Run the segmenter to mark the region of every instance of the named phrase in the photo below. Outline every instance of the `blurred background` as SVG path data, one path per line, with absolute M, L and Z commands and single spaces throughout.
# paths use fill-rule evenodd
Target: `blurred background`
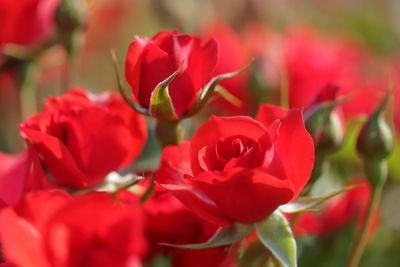
M 222 111 L 210 109 L 215 113 L 226 114 L 254 114 L 261 102 L 285 103 L 293 107 L 308 106 L 318 90 L 326 83 L 339 83 L 343 94 L 354 93 L 354 100 L 343 107 L 346 126 L 350 125 L 352 120 L 361 114 L 368 115 L 387 92 L 388 84 L 394 84 L 396 88 L 396 99 L 392 108 L 394 120 L 393 128 L 400 129 L 399 89 L 397 85 L 400 80 L 400 0 L 327 0 L 323 1 L 253 0 L 87 0 L 86 6 L 88 18 L 74 69 L 70 70 L 72 77 L 70 85 L 82 87 L 94 92 L 117 89 L 110 49 L 116 50 L 121 71 L 123 71 L 125 55 L 129 44 L 136 35 L 151 37 L 160 30 L 178 30 L 183 33 L 192 33 L 214 38 L 221 42 L 221 68 L 231 71 L 245 65 L 253 58 L 255 67 L 232 82 L 224 84 L 230 92 L 245 103 L 244 107 L 237 109 L 224 103 L 228 108 Z M 380 225 L 373 236 L 360 266 L 367 267 L 399 267 L 400 262 L 400 209 L 397 202 L 400 197 L 400 154 L 398 145 L 391 158 L 390 177 L 383 196 Z M 313 266 L 332 267 L 343 266 L 353 236 L 354 224 L 349 225 L 327 235 L 299 237 L 299 264 L 304 267 Z M 39 111 L 48 96 L 56 95 L 64 90 L 66 66 L 64 54 L 59 47 L 53 47 L 39 58 L 40 68 L 38 79 L 36 103 Z M 316 190 L 328 191 L 335 186 L 334 180 L 344 181 L 363 174 L 354 147 L 356 131 L 347 126 L 349 138 L 343 147 L 330 159 L 331 167 L 323 176 Z M 2 90 L 0 97 L 0 116 L 1 150 L 7 152 L 19 152 L 23 146 L 18 135 L 18 123 L 21 119 L 15 107 L 19 97 L 11 90 Z M 145 169 L 157 162 L 157 144 L 152 138 L 137 165 Z M 193 129 L 210 114 L 206 112 L 187 124 Z M 281 87 L 287 87 L 288 100 L 282 93 Z M 11 82 L 4 77 L 3 85 Z M 154 123 L 149 120 L 150 130 Z

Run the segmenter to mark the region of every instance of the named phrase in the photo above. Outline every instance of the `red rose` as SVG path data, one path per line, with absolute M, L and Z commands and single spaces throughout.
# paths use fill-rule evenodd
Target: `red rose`
M 382 87 L 382 81 L 381 77 L 386 75 L 383 68 L 376 63 L 360 45 L 345 39 L 325 38 L 309 28 L 292 28 L 287 34 L 281 35 L 269 33 L 265 26 L 256 24 L 247 29 L 245 38 L 255 58 L 261 62 L 260 68 L 265 86 L 279 90 L 282 79 L 287 80 L 290 107 L 298 108 L 309 106 L 323 87 L 328 83 L 334 83 L 340 86 L 339 95 L 353 95 L 350 101 L 343 105 L 344 114 L 346 118 L 372 112 L 384 95 L 383 90 L 375 90 Z M 371 66 L 374 71 L 370 71 Z M 366 97 L 370 101 L 365 101 Z
M 213 78 L 213 74 L 217 61 L 217 44 L 213 39 L 205 43 L 197 37 L 189 35 L 183 35 L 176 32 L 161 32 L 149 39 L 141 37 L 137 37 L 130 45 L 127 54 L 126 59 L 125 72 L 126 78 L 132 89 L 137 102 L 144 108 L 149 108 L 151 96 L 157 85 L 171 75 L 180 67 L 180 71 L 170 84 L 168 89 L 174 111 L 177 118 L 181 117 L 193 107 L 197 102 L 198 95 L 203 87 Z
M 178 146 L 169 146 L 162 153 L 160 169 L 157 174 L 158 183 L 177 197 L 185 205 L 206 220 L 222 226 L 227 226 L 235 222 L 250 224 L 261 220 L 273 212 L 277 207 L 290 201 L 299 195 L 309 178 L 313 166 L 314 154 L 314 149 L 311 137 L 305 130 L 301 110 L 285 110 L 277 106 L 263 105 L 260 109 L 256 120 L 246 116 L 226 117 L 213 117 L 199 128 L 190 142 L 185 142 Z
M 119 96 L 109 93 L 102 94 L 96 97 L 82 90 L 73 90 L 64 95 L 49 99 L 43 112 L 28 118 L 21 126 L 22 135 L 26 140 L 33 152 L 36 152 L 45 168 L 59 185 L 70 187 L 80 187 L 92 185 L 100 182 L 110 172 L 125 166 L 132 162 L 139 154 L 146 141 L 147 135 L 144 117 L 132 111 Z
M 145 242 L 143 230 L 143 218 L 139 205 L 128 207 L 117 201 L 113 200 L 111 196 L 105 193 L 93 193 L 73 198 L 60 191 L 38 191 L 27 194 L 23 200 L 14 208 L 3 209 L 0 213 L 0 236 L 5 259 L 11 264 L 21 267 L 76 267 L 80 266 L 93 267 L 137 267 L 141 266 L 139 259 L 145 248 Z
M 60 1 L 61 0 L 2 0 L 0 3 L 0 47 L 5 44 L 10 43 L 22 45 L 29 45 L 35 42 L 41 41 L 54 31 L 54 21 L 55 11 Z
M 358 47 L 343 40 L 331 40 L 322 38 L 315 33 L 309 30 L 301 30 L 297 29 L 292 31 L 285 37 L 283 47 L 283 57 L 289 85 L 289 102 L 292 107 L 301 107 L 310 105 L 312 101 L 318 93 L 320 89 L 328 83 L 337 83 L 342 89 L 346 91 L 348 86 L 352 91 L 357 90 L 360 84 L 353 78 L 358 74 L 361 61 L 361 53 Z
M 333 39 L 325 38 L 321 36 L 309 29 L 295 29 L 285 37 L 283 47 L 283 58 L 289 86 L 289 102 L 291 107 L 301 107 L 308 106 L 318 93 L 323 86 L 328 83 L 334 83 L 340 86 L 339 95 L 352 95 L 352 99 L 343 105 L 344 114 L 347 119 L 361 114 L 371 113 L 381 100 L 384 95 L 384 90 L 377 90 L 377 88 L 386 88 L 386 81 L 381 77 L 389 74 L 372 58 L 368 54 L 361 46 L 348 40 L 342 39 Z M 374 70 L 372 73 L 369 68 Z M 368 101 L 364 100 L 368 97 Z

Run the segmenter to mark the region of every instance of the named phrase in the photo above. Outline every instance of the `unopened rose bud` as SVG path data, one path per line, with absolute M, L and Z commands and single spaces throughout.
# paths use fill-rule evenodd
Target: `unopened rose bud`
M 56 11 L 55 17 L 55 21 L 58 28 L 60 32 L 65 33 L 70 33 L 84 26 L 86 18 L 85 15 L 85 9 L 82 0 L 62 0 L 59 5 Z
M 365 159 L 372 161 L 380 161 L 386 159 L 392 151 L 394 146 L 393 141 L 393 135 L 391 130 L 389 126 L 384 119 L 383 112 L 386 106 L 388 101 L 388 97 L 386 97 L 367 121 L 362 127 L 357 140 L 357 150 L 360 155 Z
M 55 18 L 55 22 L 57 26 L 58 34 L 58 40 L 66 49 L 68 54 L 71 55 L 75 53 L 76 47 L 80 42 L 77 38 L 82 29 L 84 28 L 86 20 L 85 8 L 84 4 L 82 0 L 62 0 L 59 5 L 56 11 Z
M 223 80 L 234 77 L 244 70 L 244 68 L 238 71 L 216 75 L 214 73 L 218 58 L 218 46 L 215 40 L 204 41 L 197 36 L 180 34 L 175 31 L 163 31 L 150 38 L 137 36 L 128 49 L 125 65 L 125 77 L 131 87 L 135 100 L 135 109 L 143 110 L 149 115 L 158 119 L 169 121 L 178 121 L 192 116 L 204 107 L 216 90 L 217 85 Z
M 337 150 L 342 145 L 344 137 L 344 132 L 341 118 L 336 110 L 337 106 L 341 104 L 341 100 L 337 100 L 337 94 L 339 87 L 329 84 L 322 88 L 320 93 L 316 98 L 314 102 L 305 112 L 305 121 L 306 127 L 313 139 L 317 152 L 325 155 L 330 154 Z
M 334 152 L 342 145 L 344 136 L 342 123 L 339 117 L 336 113 L 332 111 L 332 108 L 326 106 L 322 106 L 313 112 L 316 112 L 306 119 L 306 127 L 308 131 L 312 137 L 315 145 L 318 150 L 329 154 Z

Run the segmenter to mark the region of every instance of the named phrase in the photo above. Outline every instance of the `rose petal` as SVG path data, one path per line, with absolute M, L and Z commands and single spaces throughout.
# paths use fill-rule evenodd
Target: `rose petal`
M 69 116 L 64 116 L 62 120 L 65 131 L 65 136 L 66 140 L 64 142 L 79 167 L 90 179 L 89 183 L 94 184 L 100 181 L 111 171 L 116 170 L 121 167 L 121 163 L 128 161 L 125 159 L 133 159 L 131 151 L 135 152 L 133 145 L 129 128 L 125 126 L 120 116 L 114 116 L 104 109 L 97 107 L 90 107 Z M 112 156 L 109 154 L 112 150 Z
M 268 126 L 277 119 L 280 119 L 282 124 L 279 129 L 278 136 L 274 144 L 275 150 L 275 157 L 269 169 L 270 173 L 280 177 L 283 170 L 284 171 L 285 177 L 291 181 L 292 181 L 295 189 L 294 198 L 298 196 L 303 188 L 309 180 L 313 166 L 314 160 L 314 145 L 311 137 L 305 128 L 301 110 L 295 109 L 287 111 L 280 107 L 269 105 L 261 105 L 256 119 Z
M 19 266 L 30 267 L 51 267 L 46 260 L 44 253 L 41 246 L 41 233 L 25 220 L 21 218 L 11 209 L 5 209 L 0 214 L 0 235 L 2 242 L 2 249 L 5 257 L 9 263 Z
M 206 198 L 202 195 L 192 190 L 190 183 L 193 178 L 189 176 L 191 172 L 189 164 L 189 142 L 185 142 L 177 146 L 169 146 L 164 149 L 161 159 L 161 165 L 159 170 L 157 173 L 157 183 L 162 187 L 171 193 L 187 207 L 192 210 L 198 215 L 209 221 L 222 226 L 229 226 L 232 222 L 226 219 L 218 210 L 213 202 Z
M 245 224 L 249 224 L 257 222 L 263 219 L 270 214 L 281 205 L 288 202 L 293 196 L 294 189 L 292 183 L 286 180 L 281 180 L 257 169 L 251 170 L 241 168 L 237 168 L 224 173 L 202 173 L 193 180 L 193 190 L 198 190 L 214 201 L 219 209 L 224 212 L 229 219 L 233 221 Z
M 141 76 L 141 64 L 143 59 L 141 55 L 149 41 L 146 38 L 136 37 L 134 41 L 129 45 L 125 63 L 125 75 L 126 79 L 130 85 L 136 98 L 139 99 L 140 78 Z
M 242 135 L 254 140 L 257 142 L 267 131 L 265 127 L 260 123 L 252 118 L 243 116 L 227 117 L 219 117 L 213 116 L 205 123 L 199 127 L 192 139 L 190 149 L 191 166 L 194 176 L 204 171 L 199 162 L 199 150 L 204 146 L 212 146 L 216 144 L 216 142 L 222 138 L 237 135 Z
M 19 154 L 15 155 L 8 155 L 0 152 L 0 199 L 9 205 L 15 205 L 22 195 L 25 189 L 25 185 L 28 174 L 30 167 L 30 162 L 28 156 L 28 152 L 24 151 Z
M 21 130 L 26 135 L 29 142 L 35 147 L 43 161 L 46 163 L 46 167 L 54 177 L 60 185 L 78 187 L 87 186 L 88 184 L 87 178 L 77 165 L 70 152 L 60 140 L 50 135 L 38 131 L 32 130 L 22 127 Z

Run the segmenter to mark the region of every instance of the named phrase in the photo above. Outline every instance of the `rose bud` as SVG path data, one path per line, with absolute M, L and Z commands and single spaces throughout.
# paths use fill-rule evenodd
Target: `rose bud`
M 50 191 L 38 191 L 29 193 L 13 208 L 5 208 L 0 213 L 0 237 L 5 260 L 13 266 L 24 267 L 76 267 L 80 266 L 95 267 L 141 267 L 140 259 L 147 247 L 144 235 L 144 217 L 139 203 L 126 205 L 122 202 L 114 199 L 106 193 L 93 192 L 82 196 L 72 197 L 61 191 L 54 190 Z
M 363 168 L 365 173 L 374 189 L 382 187 L 387 179 L 388 171 L 388 165 L 386 160 L 393 150 L 394 144 L 393 135 L 391 130 L 384 118 L 384 110 L 389 100 L 389 95 L 387 95 L 375 111 L 368 119 L 366 123 L 362 127 L 358 136 L 356 145 L 358 153 L 359 153 L 363 161 Z
M 161 32 L 151 38 L 136 37 L 134 41 L 129 46 L 126 58 L 125 72 L 126 78 L 132 89 L 135 97 L 140 106 L 150 110 L 150 115 L 169 120 L 177 119 L 183 117 L 194 105 L 202 88 L 212 79 L 215 66 L 217 62 L 217 44 L 212 38 L 209 42 L 204 42 L 197 37 L 189 35 L 183 35 L 176 32 Z M 179 70 L 168 85 L 167 94 L 170 101 L 172 110 L 158 114 L 152 105 L 152 99 L 157 92 L 156 88 L 164 81 L 177 71 Z
M 338 100 L 339 86 L 332 84 L 328 84 L 322 88 L 312 103 L 307 109 L 304 114 L 306 127 L 313 139 L 317 154 L 330 154 L 338 149 L 342 145 L 344 137 L 343 123 L 339 113 L 340 111 L 336 109 L 340 103 Z
M 60 3 L 58 7 L 54 18 L 55 22 L 59 35 L 60 41 L 66 48 L 68 53 L 71 55 L 74 51 L 76 43 L 76 33 L 83 29 L 86 24 L 86 20 L 85 9 L 84 1 L 80 0 L 70 1 L 72 0 L 60 0 Z
M 51 98 L 47 101 L 44 111 L 27 119 L 20 126 L 22 135 L 32 152 L 36 154 L 49 177 L 56 185 L 74 188 L 79 188 L 99 184 L 108 173 L 126 166 L 135 160 L 146 142 L 147 136 L 145 118 L 131 110 L 127 104 L 117 94 L 107 93 L 95 96 L 88 93 L 78 88 L 60 96 Z
M 157 183 L 170 192 L 186 206 L 204 219 L 221 226 L 228 226 L 236 222 L 244 224 L 251 224 L 262 220 L 272 213 L 275 209 L 297 197 L 309 180 L 314 160 L 314 148 L 312 139 L 305 129 L 301 109 L 288 110 L 272 105 L 262 105 L 255 120 L 245 116 L 221 117 L 212 117 L 197 130 L 191 141 L 185 142 L 177 146 L 169 146 L 164 149 L 161 159 L 161 165 L 157 175 Z
M 134 96 L 140 110 L 144 110 L 148 114 L 161 120 L 176 121 L 194 114 L 206 103 L 218 83 L 223 80 L 237 75 L 240 71 L 216 75 L 214 71 L 217 63 L 218 47 L 216 41 L 212 39 L 206 42 L 195 36 L 163 31 L 150 38 L 136 37 L 128 49 L 125 66 L 125 76 L 133 91 Z
M 386 106 L 389 98 L 386 97 L 367 121 L 362 127 L 357 140 L 357 150 L 362 157 L 369 160 L 375 161 L 379 161 L 387 158 L 393 149 L 393 135 L 390 128 L 384 119 L 384 109 Z
M 84 10 L 83 1 L 79 0 L 77 1 L 59 0 L 61 1 L 56 11 L 55 17 L 55 21 L 58 28 L 61 32 L 72 32 L 76 30 L 81 27 L 85 24 L 85 18 L 83 12 Z

